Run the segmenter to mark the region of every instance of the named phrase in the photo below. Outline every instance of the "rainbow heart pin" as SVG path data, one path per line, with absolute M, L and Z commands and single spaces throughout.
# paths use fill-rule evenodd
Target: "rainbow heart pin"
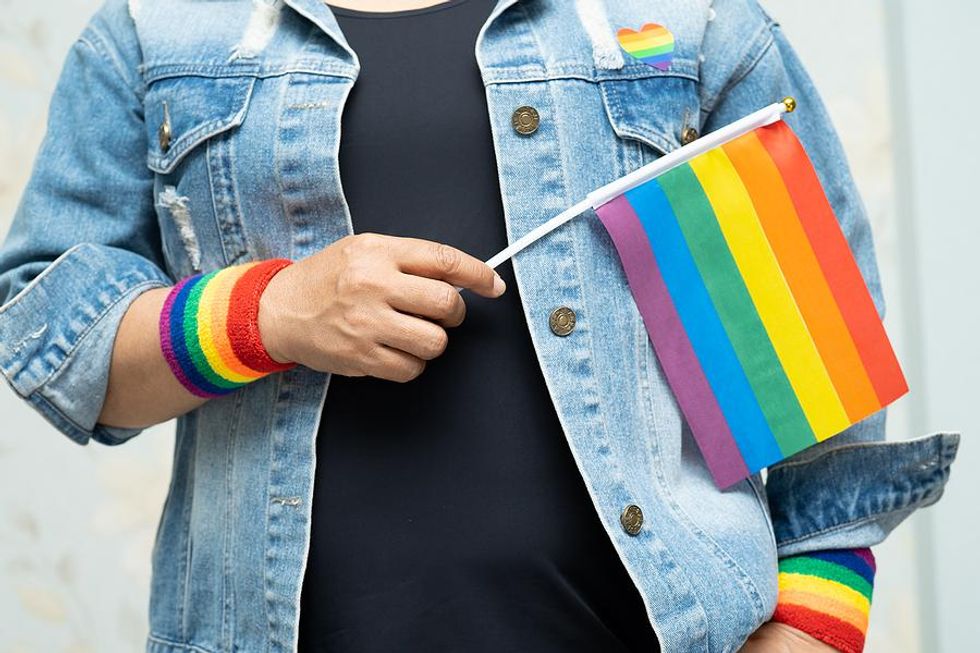
M 673 34 L 664 26 L 653 23 L 647 23 L 639 31 L 629 28 L 622 28 L 617 33 L 617 38 L 622 48 L 634 58 L 654 68 L 661 70 L 668 70 L 671 65 L 675 43 Z

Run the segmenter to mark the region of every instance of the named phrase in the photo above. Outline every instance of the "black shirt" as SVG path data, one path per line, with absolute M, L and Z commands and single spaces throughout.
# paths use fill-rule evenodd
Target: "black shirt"
M 498 270 L 509 285 L 504 297 L 492 301 L 464 291 L 468 311 L 464 325 L 449 331 L 449 349 L 417 379 L 404 385 L 371 378 L 332 376 L 318 436 L 311 547 L 301 600 L 300 653 L 484 651 L 573 652 L 657 651 L 658 647 L 640 598 L 601 525 L 560 426 L 533 349 L 511 267 L 507 263 Z M 495 0 L 452 0 L 426 9 L 378 14 L 333 8 L 343 32 L 360 59 L 362 69 L 343 112 L 340 169 L 355 231 L 417 237 L 448 243 L 484 260 L 506 246 L 505 226 L 485 95 L 474 53 L 477 35 Z

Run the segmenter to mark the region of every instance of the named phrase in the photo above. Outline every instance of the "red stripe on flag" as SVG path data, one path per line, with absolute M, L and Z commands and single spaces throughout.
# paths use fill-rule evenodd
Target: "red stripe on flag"
M 882 408 L 858 351 L 797 213 L 791 197 L 772 158 L 755 133 L 751 132 L 727 144 L 723 148 L 737 170 L 754 204 L 757 214 L 802 316 L 851 422 L 857 422 Z
M 881 405 L 885 406 L 907 392 L 908 387 L 861 272 L 813 167 L 802 145 L 788 125 L 783 120 L 755 131 L 776 164 L 795 205 L 797 212 L 858 350 Z

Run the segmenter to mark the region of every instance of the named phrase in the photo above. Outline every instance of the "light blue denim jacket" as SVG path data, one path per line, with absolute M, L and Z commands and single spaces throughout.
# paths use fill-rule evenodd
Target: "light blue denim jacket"
M 117 445 L 138 434 L 96 424 L 104 398 L 114 337 L 125 310 L 140 293 L 194 273 L 267 257 L 305 258 L 352 231 L 337 164 L 341 112 L 359 67 L 328 7 L 319 0 L 272 1 L 108 0 L 71 49 L 51 105 L 49 128 L 0 260 L 0 370 L 14 389 L 73 441 Z M 883 444 L 883 412 L 820 445 L 726 492 L 716 490 L 664 379 L 609 239 L 591 211 L 517 256 L 515 270 L 533 343 L 572 452 L 609 536 L 639 590 L 665 651 L 733 651 L 770 616 L 776 603 L 776 557 L 817 549 L 875 545 L 912 510 L 939 499 L 958 443 L 954 434 Z M 678 147 L 687 127 L 706 133 L 789 94 L 800 106 L 789 119 L 817 168 L 881 311 L 882 302 L 869 225 L 828 115 L 780 28 L 749 0 L 499 0 L 474 48 L 487 92 L 508 236 L 512 241 L 600 186 Z M 155 540 L 148 652 L 296 651 L 299 599 L 309 542 L 316 434 L 329 376 L 299 368 L 263 380 L 179 418 L 171 483 Z M 677 38 L 673 65 L 662 72 L 624 57 L 614 38 L 617 28 L 665 24 Z M 555 337 L 547 318 L 557 305 L 574 308 L 578 324 L 569 337 Z M 523 104 L 537 108 L 542 122 L 533 136 L 516 134 L 510 117 Z M 641 506 L 645 522 L 635 537 L 620 526 L 620 513 L 629 504 Z M 170 144 L 159 134 L 164 121 L 170 123 Z

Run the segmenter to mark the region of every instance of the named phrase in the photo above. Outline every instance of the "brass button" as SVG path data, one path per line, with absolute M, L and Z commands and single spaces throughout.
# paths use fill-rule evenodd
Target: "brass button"
M 512 126 L 520 135 L 530 135 L 537 131 L 540 123 L 540 118 L 539 114 L 535 108 L 530 106 L 521 106 L 515 110 L 512 116 Z
M 167 153 L 170 147 L 172 135 L 168 105 L 164 101 L 163 105 L 164 117 L 158 131 L 158 140 L 161 151 L 165 154 Z
M 696 140 L 699 136 L 698 130 L 692 127 L 688 127 L 683 130 L 681 140 L 682 145 L 687 145 L 691 143 Z
M 643 513 L 639 506 L 632 504 L 626 507 L 623 511 L 620 518 L 620 522 L 626 533 L 631 536 L 635 536 L 640 532 L 643 522 Z
M 574 329 L 576 322 L 576 315 L 574 311 L 567 307 L 563 306 L 555 309 L 551 314 L 549 320 L 549 325 L 552 331 L 555 335 L 564 337 L 570 334 Z

